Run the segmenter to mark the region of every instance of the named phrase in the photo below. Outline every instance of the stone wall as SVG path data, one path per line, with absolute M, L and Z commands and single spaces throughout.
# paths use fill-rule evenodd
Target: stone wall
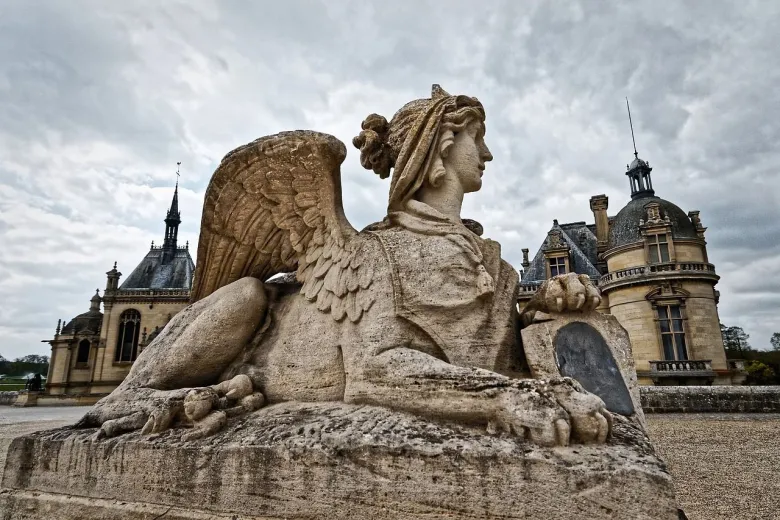
M 15 391 L 0 391 L 0 406 L 9 406 L 14 404 L 18 396 L 19 392 Z
M 780 413 L 780 386 L 648 386 L 640 387 L 642 406 L 645 413 Z

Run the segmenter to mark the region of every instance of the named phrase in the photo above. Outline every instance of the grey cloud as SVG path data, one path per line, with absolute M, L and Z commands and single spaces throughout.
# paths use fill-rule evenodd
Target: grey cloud
M 80 314 L 115 259 L 128 275 L 153 240 L 160 240 L 176 161 L 183 161 L 181 192 L 183 223 L 180 235 L 195 250 L 203 194 L 211 173 L 226 152 L 261 135 L 304 126 L 332 133 L 349 145 L 343 172 L 345 212 L 357 228 L 383 217 L 389 184 L 361 168 L 350 142 L 364 117 L 373 111 L 389 117 L 407 100 L 427 95 L 431 83 L 481 98 L 488 113 L 488 142 L 496 159 L 487 167 L 484 190 L 465 199 L 464 215 L 482 221 L 487 235 L 502 241 L 504 256 L 519 267 L 522 247 L 538 248 L 554 218 L 565 221 L 591 220 L 588 196 L 606 192 L 613 215 L 629 200 L 624 164 L 632 158 L 623 96 L 631 99 L 640 154 L 651 161 L 656 192 L 686 210 L 701 209 L 712 259 L 722 276 L 720 314 L 725 323 L 745 326 L 757 347 L 779 328 L 780 306 L 772 285 L 756 282 L 772 275 L 758 260 L 780 262 L 780 195 L 777 187 L 780 90 L 777 25 L 780 6 L 766 3 L 586 2 L 482 2 L 399 1 L 391 3 L 286 1 L 138 2 L 119 4 L 91 1 L 59 3 L 11 0 L 0 8 L 0 233 L 5 252 L 0 251 L 0 324 L 4 337 L 0 352 L 9 357 L 46 349 L 37 341 L 50 334 L 57 319 Z

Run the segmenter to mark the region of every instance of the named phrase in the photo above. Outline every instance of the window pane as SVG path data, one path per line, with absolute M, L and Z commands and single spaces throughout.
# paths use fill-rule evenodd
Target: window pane
M 659 262 L 658 257 L 658 250 L 656 245 L 650 245 L 649 249 L 650 259 L 650 263 L 657 263 Z
M 675 341 L 677 348 L 677 359 L 682 360 L 686 360 L 688 359 L 686 346 L 684 334 L 675 334 Z
M 664 333 L 669 333 L 671 332 L 670 327 L 670 320 L 662 320 L 658 323 L 660 323 L 661 332 Z
M 681 333 L 684 332 L 683 329 L 682 320 L 672 320 L 673 331 L 677 333 Z
M 671 313 L 671 317 L 677 319 L 681 319 L 681 310 L 680 306 L 675 305 L 673 306 L 669 306 L 669 309 Z
M 660 245 L 660 253 L 661 261 L 664 262 L 669 262 L 670 260 L 668 245 L 664 243 Z
M 657 241 L 660 243 L 665 243 L 667 242 L 666 238 L 666 234 L 661 234 L 657 235 Z
M 82 340 L 79 344 L 77 353 L 77 357 L 76 362 L 79 363 L 87 363 L 89 359 L 90 347 L 90 342 L 87 340 Z
M 673 346 L 672 335 L 668 334 L 666 335 L 662 335 L 664 355 L 664 360 L 675 360 L 674 354 L 674 350 Z
M 660 319 L 667 319 L 669 318 L 668 309 L 666 306 L 661 306 L 657 308 L 659 320 Z

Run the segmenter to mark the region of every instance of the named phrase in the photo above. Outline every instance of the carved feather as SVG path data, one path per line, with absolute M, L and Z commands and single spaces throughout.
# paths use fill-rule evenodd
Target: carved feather
M 349 244 L 358 234 L 347 222 L 341 205 L 340 166 L 346 155 L 344 144 L 330 135 L 307 131 L 295 131 L 261 138 L 227 154 L 212 177 L 205 197 L 192 301 L 196 301 L 246 275 L 266 279 L 278 273 L 296 271 L 296 278 L 302 283 L 301 292 L 307 300 L 316 301 L 316 307 L 341 321 L 346 314 L 354 322 L 372 305 L 372 297 L 364 290 L 371 285 L 372 271 L 358 269 L 362 261 Z

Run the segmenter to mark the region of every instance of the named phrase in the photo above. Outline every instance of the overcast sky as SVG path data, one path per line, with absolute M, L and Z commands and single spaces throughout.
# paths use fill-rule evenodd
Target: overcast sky
M 481 99 L 487 111 L 487 141 L 496 159 L 487 166 L 483 191 L 467 197 L 463 214 L 484 224 L 485 235 L 502 242 L 504 257 L 518 268 L 523 246 L 536 252 L 553 221 L 593 221 L 587 200 L 593 194 L 607 193 L 612 216 L 630 200 L 625 165 L 633 158 L 624 97 L 630 97 L 639 154 L 651 162 L 656 193 L 687 210 L 700 209 L 711 259 L 721 277 L 721 321 L 746 328 L 753 346 L 767 349 L 771 332 L 780 331 L 780 145 L 780 2 L 670 2 L 392 1 L 139 1 L 127 2 L 2 0 L 0 12 L 0 354 L 10 358 L 30 353 L 48 353 L 57 320 L 83 313 L 115 260 L 126 277 L 142 258 L 153 240 L 162 243 L 165 213 L 171 199 L 177 161 L 182 161 L 180 241 L 195 251 L 204 189 L 219 160 L 231 149 L 263 135 L 303 128 L 333 133 L 350 146 L 342 172 L 346 215 L 357 229 L 384 216 L 389 183 L 361 168 L 351 141 L 369 112 L 391 116 L 404 102 L 429 95 L 431 83 Z

